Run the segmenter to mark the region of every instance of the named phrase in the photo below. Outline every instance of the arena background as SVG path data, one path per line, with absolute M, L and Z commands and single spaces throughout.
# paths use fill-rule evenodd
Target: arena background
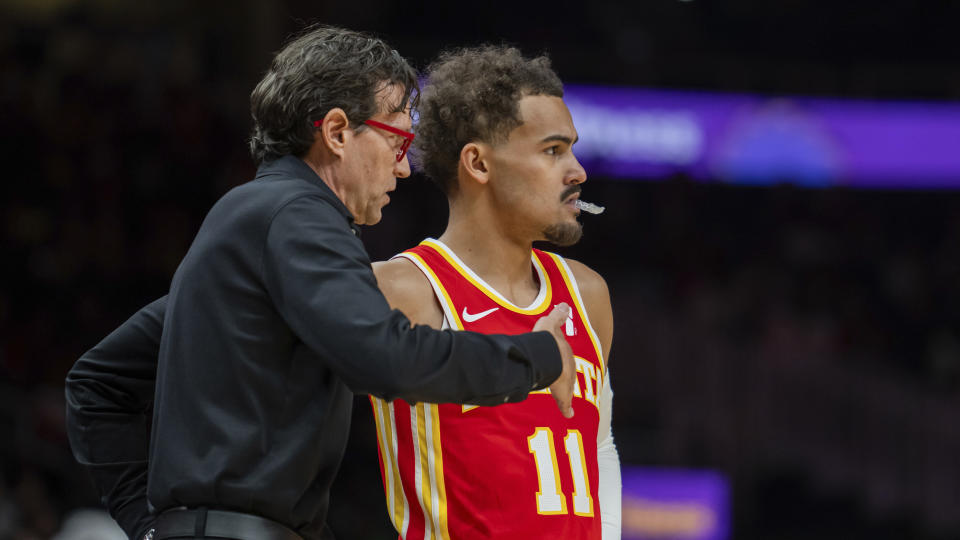
M 286 35 L 312 20 L 376 32 L 421 68 L 442 48 L 490 41 L 516 44 L 529 54 L 547 51 L 565 82 L 651 88 L 942 102 L 960 98 L 959 2 L 843 2 L 670 0 L 509 3 L 346 1 L 125 2 L 120 0 L 4 0 L 0 2 L 0 118 L 4 174 L 0 220 L 3 263 L 0 267 L 0 539 L 50 538 L 62 529 L 67 515 L 98 504 L 89 479 L 69 454 L 63 423 L 63 377 L 74 360 L 137 309 L 163 293 L 207 210 L 220 195 L 254 174 L 244 141 L 249 129 L 248 94 Z M 785 181 L 750 187 L 698 181 L 676 174 L 655 181 L 590 176 L 583 198 L 608 206 L 605 215 L 585 218 L 585 240 L 562 254 L 584 261 L 605 276 L 612 292 L 616 327 L 611 363 L 615 436 L 624 465 L 720 471 L 729 482 L 732 496 L 732 539 L 944 539 L 960 537 L 960 257 L 960 197 L 954 190 L 804 188 Z M 367 401 L 358 397 L 351 443 L 332 497 L 330 521 L 339 538 L 391 538 L 377 466 L 375 432 Z M 403 181 L 381 224 L 363 235 L 373 259 L 381 259 L 442 230 L 447 215 L 443 197 L 421 176 Z M 58 538 L 88 538 L 64 531 Z

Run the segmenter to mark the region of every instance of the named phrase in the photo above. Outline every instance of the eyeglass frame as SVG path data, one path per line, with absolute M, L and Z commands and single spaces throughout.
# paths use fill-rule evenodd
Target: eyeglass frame
M 372 127 L 379 128 L 404 138 L 404 141 L 401 146 L 396 155 L 396 161 L 401 162 L 404 158 L 415 137 L 414 133 L 408 132 L 387 124 L 373 120 L 365 120 L 363 123 Z M 320 128 L 322 124 L 323 120 L 317 120 L 313 123 L 315 128 Z

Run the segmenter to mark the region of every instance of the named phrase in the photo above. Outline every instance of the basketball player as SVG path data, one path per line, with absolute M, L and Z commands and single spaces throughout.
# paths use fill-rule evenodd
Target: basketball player
M 533 248 L 534 241 L 547 241 L 562 247 L 576 243 L 582 235 L 575 204 L 587 175 L 571 151 L 578 136 L 563 98 L 562 85 L 546 57 L 528 59 L 512 48 L 487 46 L 445 53 L 430 68 L 423 92 L 416 143 L 424 171 L 447 193 L 450 212 L 446 232 L 374 267 L 379 286 L 392 306 L 404 312 L 415 324 L 491 333 L 525 333 L 554 306 L 565 302 L 572 308 L 564 330 L 576 358 L 578 375 L 574 396 L 575 417 L 567 419 L 553 413 L 556 406 L 547 391 L 534 392 L 523 402 L 492 407 L 371 400 L 378 432 L 381 466 L 389 516 L 402 539 L 615 539 L 620 537 L 620 469 L 610 429 L 611 391 L 606 367 L 612 339 L 612 314 L 608 290 L 602 277 L 581 263 Z

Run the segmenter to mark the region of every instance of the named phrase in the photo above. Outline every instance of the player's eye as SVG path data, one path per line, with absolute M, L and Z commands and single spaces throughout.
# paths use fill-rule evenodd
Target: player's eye
M 557 155 L 559 154 L 561 150 L 559 145 L 555 145 L 553 146 L 549 147 L 544 151 L 549 155 Z

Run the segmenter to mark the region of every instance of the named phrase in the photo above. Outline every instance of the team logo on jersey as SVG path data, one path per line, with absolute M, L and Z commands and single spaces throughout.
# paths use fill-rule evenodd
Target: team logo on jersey
M 571 337 L 576 335 L 577 332 L 574 323 L 573 315 L 575 310 L 571 308 L 564 326 L 566 335 Z
M 495 307 L 488 310 L 473 314 L 468 313 L 467 309 L 468 308 L 464 307 L 462 313 L 462 319 L 466 322 L 471 323 L 483 318 L 491 314 L 499 309 L 499 307 Z

